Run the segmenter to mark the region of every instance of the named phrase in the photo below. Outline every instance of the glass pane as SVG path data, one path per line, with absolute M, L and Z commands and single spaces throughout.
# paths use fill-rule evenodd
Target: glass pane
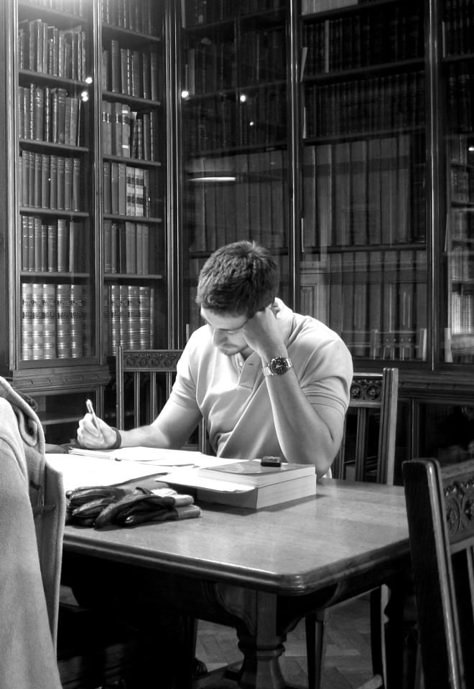
M 198 310 L 194 303 L 195 289 L 199 271 L 209 254 L 223 244 L 244 239 L 254 240 L 270 248 L 280 260 L 282 281 L 280 297 L 288 299 L 288 229 L 289 225 L 287 128 L 288 124 L 286 68 L 287 40 L 286 36 L 287 4 L 284 0 L 258 3 L 258 10 L 252 13 L 246 3 L 202 2 L 186 3 L 182 34 L 183 90 L 182 94 L 184 227 L 183 231 L 184 321 L 191 331 L 200 325 Z
M 101 121 L 104 272 L 104 310 L 106 319 L 104 354 L 113 355 L 118 344 L 132 350 L 167 346 L 166 236 L 165 219 L 166 152 L 165 88 L 165 67 L 162 7 L 152 0 L 121 3 L 104 0 L 102 7 L 102 78 Z
M 303 2 L 302 28 L 303 166 L 303 235 L 300 267 L 302 309 L 327 323 L 344 338 L 354 357 L 399 360 L 425 360 L 427 323 L 427 268 L 425 190 L 425 91 L 423 22 L 425 5 L 420 1 L 357 5 L 349 3 L 337 13 L 318 10 L 319 2 Z M 387 39 L 386 26 L 390 26 L 390 40 Z
M 50 8 L 19 5 L 18 9 L 17 78 L 17 119 L 18 153 L 17 200 L 19 212 L 18 232 L 21 312 L 20 317 L 20 361 L 25 363 L 46 360 L 74 360 L 97 356 L 95 330 L 91 325 L 95 318 L 94 262 L 94 195 L 89 191 L 93 157 L 93 92 L 91 75 L 93 67 L 92 21 L 87 8 L 71 2 L 64 12 L 62 4 L 51 2 Z
M 466 4 L 461 11 L 456 11 L 455 3 L 446 1 L 442 25 L 444 58 L 442 67 L 443 83 L 443 102 L 446 107 L 445 120 L 446 124 L 445 139 L 447 204 L 443 267 L 446 275 L 446 304 L 443 319 L 445 327 L 444 350 L 444 361 L 455 363 L 474 363 L 474 114 L 473 100 L 474 86 L 474 44 L 472 40 L 472 26 L 474 22 L 474 6 Z

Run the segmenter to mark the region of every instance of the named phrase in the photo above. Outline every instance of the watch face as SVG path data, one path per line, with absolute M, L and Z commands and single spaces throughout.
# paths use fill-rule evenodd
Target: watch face
M 276 357 L 271 360 L 269 364 L 269 368 L 274 375 L 280 375 L 286 372 L 289 368 L 288 360 L 283 357 Z

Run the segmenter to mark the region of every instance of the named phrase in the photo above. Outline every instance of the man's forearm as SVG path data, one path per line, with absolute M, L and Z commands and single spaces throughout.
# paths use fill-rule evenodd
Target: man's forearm
M 120 446 L 125 447 L 137 446 L 154 447 L 169 448 L 170 444 L 168 440 L 157 426 L 147 425 L 128 430 L 121 430 L 120 433 L 122 441 Z
M 342 429 L 343 421 L 341 415 L 335 410 L 329 407 L 324 411 L 324 417 L 316 412 L 304 394 L 294 371 L 292 369 L 281 376 L 271 376 L 266 379 L 278 441 L 285 457 L 289 462 L 311 463 L 315 465 L 318 475 L 325 475 L 339 447 L 342 437 Z

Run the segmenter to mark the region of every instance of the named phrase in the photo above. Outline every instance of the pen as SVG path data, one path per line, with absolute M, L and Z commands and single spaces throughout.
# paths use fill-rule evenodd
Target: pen
M 87 411 L 91 414 L 95 428 L 96 428 L 100 435 L 102 435 L 102 433 L 98 423 L 98 420 L 93 407 L 92 401 L 89 399 L 86 400 L 86 405 Z

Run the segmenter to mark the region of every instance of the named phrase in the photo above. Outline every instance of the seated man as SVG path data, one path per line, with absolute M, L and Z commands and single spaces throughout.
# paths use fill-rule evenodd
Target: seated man
M 278 288 L 278 265 L 266 249 L 247 240 L 220 247 L 207 261 L 200 274 L 196 299 L 206 324 L 191 335 L 178 364 L 176 380 L 169 398 L 159 416 L 149 425 L 120 432 L 99 419 L 97 428 L 91 415 L 87 414 L 79 423 L 78 440 L 85 447 L 97 449 L 137 446 L 180 448 L 204 416 L 212 447 L 219 457 L 256 458 L 266 455 L 277 455 L 289 462 L 310 463 L 315 465 L 319 477 L 326 473 L 340 446 L 352 375 L 352 360 L 349 352 L 339 336 L 315 318 L 294 313 L 276 296 Z
M 294 313 L 277 296 L 279 277 L 278 265 L 267 249 L 247 240 L 221 247 L 207 260 L 200 274 L 196 298 L 205 324 L 191 335 L 178 364 L 176 378 L 170 397 L 156 419 L 149 425 L 121 432 L 88 413 L 79 423 L 77 438 L 82 446 L 94 449 L 140 446 L 180 448 L 204 416 L 212 447 L 219 457 L 260 458 L 265 455 L 279 456 L 289 462 L 314 464 L 318 477 L 326 474 L 340 446 L 352 379 L 352 360 L 348 350 L 338 335 L 316 319 Z M 96 604 L 117 608 L 141 630 L 143 655 L 129 686 L 166 688 L 173 685 L 173 662 L 179 667 L 179 656 L 172 657 L 180 643 L 178 617 L 171 611 L 164 615 L 167 579 L 149 571 L 137 573 L 131 566 L 105 564 L 82 571 L 73 590 L 96 595 Z M 161 644 L 168 645 L 162 654 L 170 671 L 156 658 L 158 633 Z

